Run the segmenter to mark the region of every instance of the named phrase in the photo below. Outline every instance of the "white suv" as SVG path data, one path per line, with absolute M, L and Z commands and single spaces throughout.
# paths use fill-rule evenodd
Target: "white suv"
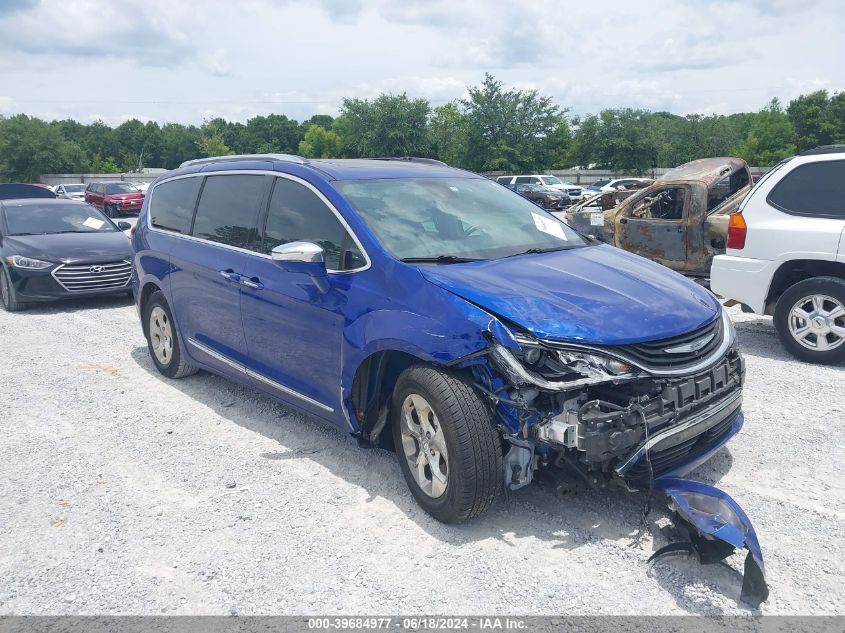
M 711 272 L 711 288 L 718 295 L 741 304 L 744 311 L 773 316 L 776 329 L 783 343 L 792 354 L 802 360 L 823 363 L 835 363 L 845 360 L 845 145 L 820 147 L 783 161 L 763 177 L 753 188 L 738 211 L 730 216 L 726 254 L 715 257 Z
M 552 175 L 536 174 L 534 175 L 500 176 L 496 179 L 498 183 L 505 185 L 528 184 L 535 184 L 566 192 L 573 204 L 580 201 L 583 197 L 583 190 L 580 186 L 565 182 Z

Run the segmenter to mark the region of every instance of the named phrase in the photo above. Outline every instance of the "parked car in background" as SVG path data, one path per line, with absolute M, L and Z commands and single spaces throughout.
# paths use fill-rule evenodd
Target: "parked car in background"
M 85 201 L 100 209 L 110 218 L 117 217 L 122 214 L 139 213 L 144 199 L 144 194 L 131 183 L 122 181 L 115 181 L 111 182 L 95 182 L 88 185 L 85 192 Z
M 123 231 L 130 226 L 125 221 L 116 225 L 91 205 L 78 201 L 30 198 L 0 201 L 0 304 L 7 311 L 23 310 L 30 303 L 82 296 L 131 293 L 131 245 Z
M 146 182 L 136 182 L 138 183 L 133 183 L 136 188 L 143 193 L 146 193 L 149 187 L 150 183 Z
M 621 178 L 617 179 L 605 179 L 596 181 L 592 183 L 585 188 L 585 195 L 588 195 L 603 192 L 611 192 L 621 190 L 642 189 L 652 184 L 655 180 L 646 178 Z
M 761 178 L 737 212 L 730 215 L 727 237 L 727 252 L 714 258 L 711 276 L 711 288 L 725 299 L 742 304 L 744 310 L 762 315 L 772 315 L 779 336 L 785 347 L 797 358 L 808 362 L 835 363 L 845 361 L 845 145 L 819 147 L 784 161 Z
M 534 184 L 522 184 L 509 185 L 508 187 L 545 209 L 553 210 L 559 210 L 567 208 L 571 205 L 571 201 L 564 191 Z
M 583 194 L 582 188 L 576 185 L 562 181 L 555 176 L 540 174 L 535 175 L 502 176 L 497 178 L 497 182 L 507 185 L 526 184 L 531 184 L 538 185 L 558 190 L 565 192 L 572 202 L 581 201 Z
M 27 199 L 32 198 L 53 199 L 57 196 L 50 189 L 32 184 L 18 183 L 0 183 L 0 200 L 15 199 Z
M 85 197 L 86 185 L 83 183 L 69 183 L 65 184 L 56 185 L 55 191 L 56 197 L 59 198 L 84 201 Z
M 686 275 L 704 278 L 709 276 L 713 257 L 725 252 L 729 215 L 736 210 L 751 188 L 751 179 L 747 164 L 740 158 L 719 157 L 696 160 L 668 171 L 651 185 L 639 191 L 620 190 L 598 194 L 602 201 L 601 209 L 593 208 L 591 198 L 567 210 L 565 217 L 568 223 L 578 230 L 616 246 L 658 262 Z

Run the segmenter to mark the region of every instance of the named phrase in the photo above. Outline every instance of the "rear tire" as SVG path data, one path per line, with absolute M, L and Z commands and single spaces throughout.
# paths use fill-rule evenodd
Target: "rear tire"
M 15 289 L 11 282 L 8 271 L 4 267 L 0 269 L 0 305 L 8 312 L 15 312 L 23 310 L 27 308 L 28 304 L 18 301 Z
M 493 420 L 491 409 L 472 386 L 455 376 L 425 365 L 416 365 L 407 369 L 400 375 L 394 391 L 391 411 L 394 442 L 401 469 L 415 499 L 426 512 L 444 523 L 459 523 L 480 515 L 489 509 L 498 497 L 503 485 L 502 445 Z
M 144 333 L 148 343 L 148 349 L 152 360 L 160 373 L 168 378 L 179 379 L 197 373 L 198 368 L 190 364 L 181 357 L 180 343 L 177 328 L 168 304 L 161 291 L 156 291 L 148 299 L 144 306 L 143 315 Z
M 787 289 L 778 300 L 774 311 L 774 325 L 783 344 L 792 355 L 806 362 L 825 364 L 833 364 L 845 361 L 845 279 L 834 277 L 814 277 L 797 283 Z

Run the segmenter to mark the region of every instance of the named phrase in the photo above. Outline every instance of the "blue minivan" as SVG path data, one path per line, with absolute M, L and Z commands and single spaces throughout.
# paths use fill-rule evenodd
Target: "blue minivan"
M 309 160 L 287 155 L 217 157 L 191 161 L 157 179 L 149 189 L 134 236 L 134 294 L 153 363 L 164 376 L 180 379 L 201 369 L 228 377 L 339 427 L 365 443 L 392 447 L 414 497 L 426 511 L 444 522 L 461 522 L 488 510 L 502 490 L 526 486 L 541 471 L 567 486 L 599 489 L 617 483 L 630 490 L 678 487 L 679 476 L 706 460 L 740 429 L 744 368 L 730 319 L 710 292 L 667 268 L 582 235 L 521 196 L 485 177 L 426 159 Z M 698 488 L 684 498 L 691 505 L 703 495 Z

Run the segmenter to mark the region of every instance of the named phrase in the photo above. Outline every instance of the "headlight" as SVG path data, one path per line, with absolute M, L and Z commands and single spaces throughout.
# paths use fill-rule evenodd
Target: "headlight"
M 16 268 L 31 269 L 42 269 L 52 267 L 53 263 L 18 255 L 8 256 L 6 259 L 7 264 Z
M 520 340 L 521 350 L 516 352 L 499 345 L 493 345 L 493 358 L 497 366 L 505 372 L 515 384 L 530 384 L 552 390 L 563 390 L 590 384 L 596 384 L 633 378 L 636 373 L 632 367 L 621 360 L 581 351 L 545 349 Z

